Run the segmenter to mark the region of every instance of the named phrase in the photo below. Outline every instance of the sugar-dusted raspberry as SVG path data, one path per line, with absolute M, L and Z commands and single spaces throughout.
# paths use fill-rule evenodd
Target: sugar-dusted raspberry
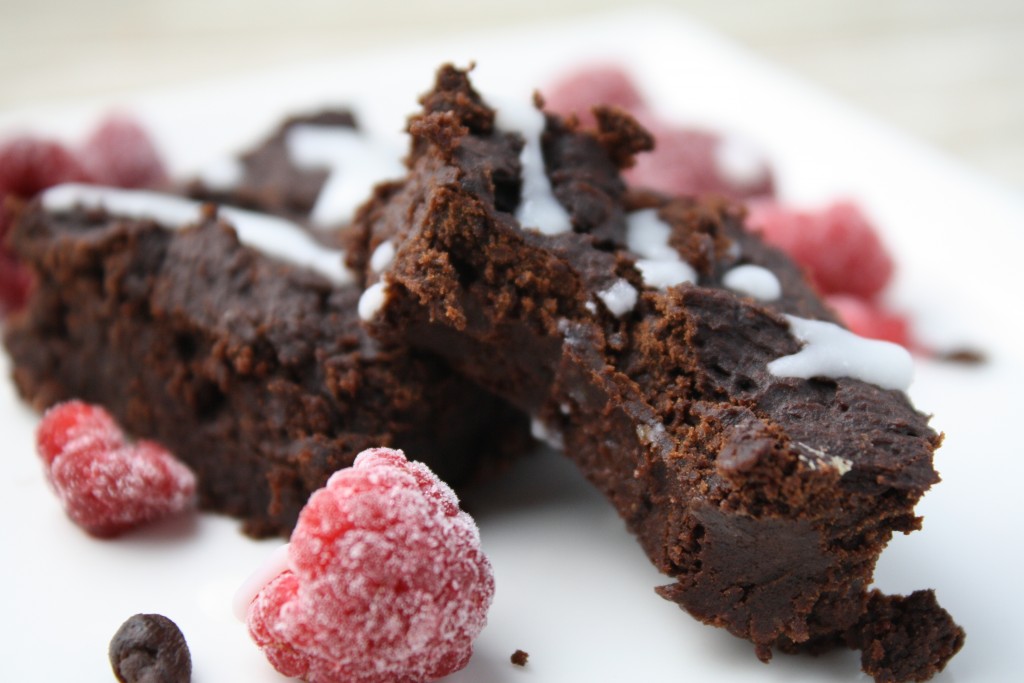
M 21 136 L 0 143 L 0 199 L 9 194 L 24 198 L 30 198 L 42 190 L 62 182 L 85 181 L 89 180 L 89 176 L 74 153 L 58 142 L 32 136 Z
M 46 411 L 37 429 L 36 437 L 38 454 L 49 468 L 57 457 L 68 452 L 74 452 L 95 444 L 104 450 L 116 449 L 126 445 L 123 433 L 111 415 L 103 407 L 76 400 L 72 400 L 55 405 Z
M 654 117 L 641 115 L 640 120 L 655 137 L 655 148 L 651 153 L 638 155 L 635 165 L 624 173 L 629 184 L 671 194 L 693 196 L 716 194 L 736 199 L 773 196 L 774 192 L 773 174 L 765 156 L 751 143 L 737 136 L 724 136 L 709 131 L 669 124 Z
M 111 114 L 99 124 L 81 149 L 80 159 L 95 183 L 128 188 L 157 187 L 167 182 L 167 173 L 163 162 L 148 132 L 135 119 L 119 114 Z
M 594 64 L 565 75 L 542 92 L 547 110 L 567 116 L 571 114 L 577 115 L 584 126 L 592 127 L 596 124 L 591 109 L 596 105 L 613 105 L 631 112 L 636 112 L 644 109 L 646 105 L 638 89 L 626 71 L 620 67 L 610 64 Z
M 458 509 L 458 501 L 451 489 L 420 463 L 406 461 L 403 452 L 380 448 L 361 452 L 352 467 L 336 472 L 324 488 L 314 493 L 302 511 L 287 550 L 287 568 L 266 584 L 249 604 L 247 620 L 252 637 L 279 672 L 315 683 L 411 683 L 438 679 L 464 667 L 470 658 L 473 640 L 483 628 L 495 585 L 490 565 L 480 548 L 478 531 L 471 517 Z
M 44 416 L 37 432 L 37 446 L 40 456 L 47 467 L 48 476 L 68 516 L 89 533 L 98 537 L 112 537 L 138 526 L 194 507 L 196 500 L 196 480 L 191 470 L 158 444 L 150 441 L 127 442 L 113 419 L 103 408 L 78 401 L 73 401 L 51 408 Z
M 902 315 L 888 311 L 877 304 L 858 297 L 840 294 L 826 296 L 827 304 L 835 311 L 846 326 L 853 332 L 864 337 L 894 342 L 908 348 L 912 347 L 909 321 Z
M 857 206 L 850 201 L 837 202 L 818 211 L 797 210 L 771 202 L 754 202 L 749 207 L 748 226 L 762 233 L 766 241 L 781 248 L 806 269 L 811 280 L 824 294 L 842 293 L 869 298 L 879 293 L 890 281 L 894 268 L 893 261 L 881 240 L 876 229 Z

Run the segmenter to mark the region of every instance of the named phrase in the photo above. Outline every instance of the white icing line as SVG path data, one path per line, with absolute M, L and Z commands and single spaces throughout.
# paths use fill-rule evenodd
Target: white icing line
M 329 174 L 318 196 L 310 215 L 311 223 L 324 228 L 334 227 L 351 221 L 358 207 L 370 197 L 374 186 L 381 182 L 402 176 L 405 170 L 398 155 L 359 131 L 349 127 L 301 124 L 290 127 L 286 134 L 286 144 L 290 158 L 299 168 L 329 168 Z
M 546 170 L 540 141 L 546 125 L 545 115 L 532 104 L 488 98 L 496 110 L 496 127 L 502 131 L 518 133 L 523 137 L 524 143 L 520 156 L 522 178 L 520 201 L 516 211 L 516 218 L 524 228 L 534 228 L 547 236 L 571 231 L 572 227 L 570 216 L 554 195 Z
M 687 282 L 696 284 L 698 277 L 697 272 L 687 263 L 681 260 L 669 261 L 642 259 L 638 259 L 635 265 L 640 272 L 646 285 L 660 289 L 664 289 Z
M 636 262 L 636 267 L 640 272 L 646 285 L 659 289 L 664 289 L 687 282 L 695 284 L 698 280 L 698 274 L 692 266 L 681 258 L 677 251 L 669 244 L 672 230 L 670 226 L 658 216 L 656 209 L 644 209 L 627 214 L 626 243 L 629 250 L 640 257 Z
M 640 257 L 651 260 L 667 261 L 680 260 L 679 254 L 669 244 L 671 233 L 671 227 L 659 217 L 656 209 L 644 209 L 627 214 L 627 222 L 626 243 L 629 250 Z
M 230 191 L 241 183 L 245 175 L 244 165 L 239 160 L 232 158 L 221 158 L 206 166 L 199 172 L 199 179 L 206 188 L 213 191 Z
M 274 216 L 228 207 L 220 207 L 217 214 L 233 226 L 240 242 L 265 254 L 317 272 L 338 285 L 355 283 L 354 275 L 344 264 L 345 252 L 326 248 L 317 242 L 299 226 L 289 221 Z M 80 184 L 64 184 L 46 190 L 41 194 L 42 206 L 50 212 L 67 212 L 78 206 L 88 209 L 104 209 L 112 215 L 141 220 L 153 220 L 168 229 L 180 229 L 198 223 L 201 213 L 201 203 L 157 192 L 104 187 Z
M 619 317 L 633 310 L 638 300 L 638 292 L 630 283 L 625 280 L 620 278 L 605 290 L 601 290 L 597 294 L 607 308 L 614 316 Z
M 781 284 L 773 272 L 760 266 L 749 264 L 745 264 L 730 269 L 724 276 L 722 282 L 729 289 L 762 301 L 770 301 L 777 300 L 782 294 Z
M 233 613 L 239 621 L 246 622 L 249 606 L 263 588 L 279 575 L 289 569 L 288 556 L 289 544 L 286 543 L 276 549 L 267 558 L 240 586 L 233 597 L 232 603 Z
M 369 265 L 372 271 L 377 274 L 381 273 L 390 265 L 394 258 L 396 252 L 394 244 L 391 240 L 384 240 L 374 251 L 369 260 Z
M 387 298 L 387 287 L 385 282 L 381 280 L 367 287 L 360 297 L 357 307 L 358 314 L 361 320 L 366 321 L 372 320 L 383 307 Z
M 804 344 L 803 348 L 794 354 L 771 361 L 767 366 L 768 371 L 779 377 L 794 377 L 808 379 L 815 377 L 850 377 L 874 384 L 884 389 L 896 389 L 905 391 L 910 386 L 913 376 L 913 362 L 910 353 L 901 346 L 888 342 L 863 338 L 833 323 L 786 315 L 792 334 Z

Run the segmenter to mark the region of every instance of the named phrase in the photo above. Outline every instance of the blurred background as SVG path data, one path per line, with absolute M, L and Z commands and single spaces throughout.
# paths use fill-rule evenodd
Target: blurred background
M 91 96 L 242 75 L 264 68 L 322 60 L 398 44 L 434 41 L 469 32 L 571 18 L 631 5 L 623 0 L 518 0 L 514 2 L 483 2 L 479 0 L 376 0 L 367 3 L 344 0 L 173 0 L 0 0 L 0 112 Z M 1024 192 L 1024 0 L 677 0 L 664 2 L 762 56 L 947 153 L 1019 192 Z

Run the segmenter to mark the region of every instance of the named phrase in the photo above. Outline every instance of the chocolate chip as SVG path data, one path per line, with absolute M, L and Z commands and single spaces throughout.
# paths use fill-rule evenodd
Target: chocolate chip
M 525 666 L 527 663 L 529 657 L 528 653 L 522 650 L 517 649 L 511 656 L 511 661 L 514 665 L 521 666 Z
M 184 636 L 174 622 L 164 616 L 156 614 L 136 614 L 123 623 L 110 642 L 109 657 L 115 675 L 120 683 L 188 683 L 191 679 L 191 658 Z

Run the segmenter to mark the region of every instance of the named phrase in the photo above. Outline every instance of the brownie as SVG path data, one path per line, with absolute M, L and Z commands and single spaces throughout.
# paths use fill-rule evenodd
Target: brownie
M 288 117 L 264 140 L 233 158 L 225 159 L 182 185 L 181 192 L 195 199 L 231 205 L 279 215 L 308 227 L 326 243 L 339 239 L 337 231 L 348 223 L 356 204 L 361 203 L 375 180 L 387 177 L 389 170 L 400 176 L 402 169 L 397 155 L 362 132 L 353 113 L 344 107 Z M 350 184 L 354 204 L 335 214 L 328 210 L 326 218 L 318 216 L 318 201 L 325 190 L 330 191 L 332 180 Z M 338 178 L 331 179 L 337 165 Z
M 243 518 L 245 532 L 255 536 L 288 534 L 309 494 L 366 447 L 387 446 L 405 449 L 455 486 L 464 483 L 525 445 L 526 419 L 484 390 L 453 374 L 436 355 L 374 341 L 362 331 L 355 308 L 361 291 L 344 268 L 341 254 L 313 247 L 322 258 L 315 269 L 243 243 L 236 228 L 243 218 L 282 243 L 302 242 L 305 232 L 283 220 L 215 207 L 150 193 L 63 186 L 48 191 L 22 211 L 13 232 L 13 247 L 34 272 L 36 283 L 26 311 L 8 320 L 3 337 L 12 360 L 14 380 L 21 395 L 39 410 L 71 397 L 105 405 L 132 435 L 161 441 L 197 472 L 201 507 Z M 147 217 L 122 209 L 101 210 L 95 197 L 76 207 L 46 208 L 52 198 L 117 192 L 119 205 L 164 206 Z M 183 213 L 182 225 L 169 225 Z
M 795 376 L 818 335 L 832 336 L 859 352 L 868 343 L 843 330 L 791 261 L 743 229 L 743 211 L 720 200 L 675 199 L 628 191 L 619 172 L 654 141 L 631 117 L 612 108 L 597 109 L 598 130 L 584 132 L 572 121 L 504 105 L 496 110 L 472 88 L 467 73 L 446 65 L 409 126 L 412 139 L 406 178 L 379 188 L 359 219 L 367 288 L 360 307 L 374 335 L 386 343 L 405 343 L 442 355 L 461 373 L 532 416 L 534 432 L 565 452 L 613 504 L 656 567 L 673 580 L 656 591 L 697 618 L 753 642 L 757 656 L 767 662 L 774 649 L 818 651 L 843 644 L 863 651 L 864 670 L 879 681 L 925 680 L 941 669 L 962 644 L 964 633 L 934 600 L 869 593 L 875 561 L 894 532 L 909 532 L 921 527 L 913 506 L 937 478 L 931 456 L 941 440 L 898 387 L 910 359 L 898 346 L 870 346 L 869 361 L 849 377 L 811 367 L 806 379 Z

